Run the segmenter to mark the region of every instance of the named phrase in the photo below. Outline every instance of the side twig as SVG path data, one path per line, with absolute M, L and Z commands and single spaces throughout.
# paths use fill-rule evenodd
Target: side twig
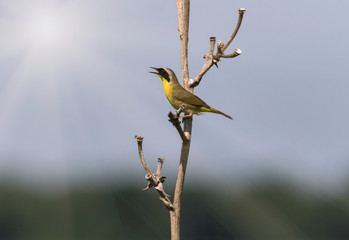
M 160 196 L 159 198 L 170 211 L 174 211 L 174 207 L 169 198 L 170 197 L 164 190 L 163 186 L 163 182 L 164 182 L 166 177 L 161 175 L 162 168 L 163 162 L 164 164 L 164 159 L 160 158 L 158 158 L 158 164 L 156 173 L 152 173 L 148 166 L 146 161 L 144 157 L 142 145 L 143 141 L 143 137 L 141 136 L 136 135 L 135 138 L 137 141 L 139 156 L 143 166 L 146 172 L 145 178 L 148 182 L 147 187 L 143 189 L 145 191 L 153 187 L 157 190 Z
M 217 45 L 217 51 L 214 55 L 213 51 L 216 40 L 216 38 L 214 37 L 210 37 L 210 48 L 209 53 L 204 56 L 206 60 L 206 62 L 201 70 L 197 75 L 194 80 L 193 79 L 189 87 L 193 88 L 198 85 L 201 81 L 201 80 L 204 75 L 212 66 L 212 65 L 216 65 L 218 68 L 217 64 L 220 60 L 221 56 L 223 58 L 233 58 L 238 56 L 242 53 L 240 49 L 239 48 L 235 49 L 233 53 L 229 54 L 224 53 L 234 39 L 241 25 L 245 10 L 244 8 L 239 8 L 239 17 L 235 28 L 232 34 L 228 40 L 225 44 L 223 42 L 219 41 Z
M 180 113 L 184 111 L 186 107 L 185 105 L 181 105 L 174 115 L 171 111 L 168 114 L 169 120 L 177 130 L 183 142 L 185 142 L 189 140 L 185 134 L 180 124 L 179 118 L 180 114 Z

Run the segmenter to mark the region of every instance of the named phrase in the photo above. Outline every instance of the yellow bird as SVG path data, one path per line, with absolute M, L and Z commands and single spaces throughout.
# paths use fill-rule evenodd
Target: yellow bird
M 185 105 L 184 113 L 188 115 L 182 116 L 183 117 L 190 117 L 194 114 L 199 115 L 203 112 L 210 112 L 220 114 L 232 120 L 232 117 L 220 111 L 209 106 L 205 102 L 195 95 L 184 89 L 179 83 L 175 74 L 171 69 L 167 68 L 158 68 L 150 67 L 158 72 L 149 72 L 155 74 L 159 76 L 163 83 L 165 93 L 168 100 L 172 106 L 177 110 L 181 105 Z

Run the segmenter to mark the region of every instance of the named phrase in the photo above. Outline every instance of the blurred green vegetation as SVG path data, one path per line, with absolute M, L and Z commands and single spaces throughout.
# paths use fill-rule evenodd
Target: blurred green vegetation
M 143 192 L 138 185 L 130 185 L 124 188 L 114 187 L 95 189 L 77 189 L 45 192 L 3 183 L 0 187 L 0 240 L 7 240 L 104 240 L 119 239 L 126 240 L 169 239 L 169 219 L 167 210 L 158 199 L 157 193 L 152 190 Z M 192 186 L 185 188 L 182 212 L 182 239 L 198 240 L 213 239 L 237 239 L 241 240 L 260 239 L 310 239 L 323 240 L 349 239 L 349 192 L 327 194 L 311 193 L 285 185 L 261 184 L 257 186 L 237 189 L 225 189 L 222 185 L 219 190 L 214 186 Z

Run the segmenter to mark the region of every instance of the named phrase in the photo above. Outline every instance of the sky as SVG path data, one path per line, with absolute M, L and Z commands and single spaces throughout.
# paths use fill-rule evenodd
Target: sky
M 160 79 L 149 73 L 151 67 L 170 67 L 180 76 L 180 64 L 178 26 L 175 1 L 47 0 L 0 0 L 0 179 L 9 179 L 26 183 L 54 183 L 63 181 L 102 181 L 127 175 L 138 176 L 143 180 L 143 170 L 139 161 L 134 135 L 144 135 L 144 153 L 150 165 L 155 168 L 157 157 L 165 158 L 164 175 L 174 176 L 177 170 L 181 140 L 176 131 L 167 120 L 167 113 L 172 109 L 165 97 Z M 239 8 L 245 8 L 246 12 L 239 32 L 226 53 L 240 47 L 242 55 L 233 59 L 222 59 L 218 68 L 211 68 L 194 92 L 210 105 L 234 117 L 233 121 L 218 115 L 208 113 L 194 118 L 192 142 L 187 175 L 208 181 L 215 179 L 227 182 L 248 182 L 259 177 L 272 175 L 304 185 L 323 187 L 334 187 L 348 182 L 349 160 L 349 118 L 348 105 L 349 99 L 348 48 L 349 34 L 347 30 L 349 2 L 344 0 L 266 1 L 211 1 L 191 1 L 189 36 L 189 55 L 190 77 L 194 78 L 204 64 L 203 56 L 209 50 L 209 37 L 214 36 L 225 43 L 236 25 Z

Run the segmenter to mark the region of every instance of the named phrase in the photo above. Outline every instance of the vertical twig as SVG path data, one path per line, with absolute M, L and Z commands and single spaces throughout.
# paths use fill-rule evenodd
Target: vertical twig
M 182 141 L 180 160 L 175 190 L 173 203 L 174 211 L 170 211 L 171 229 L 171 240 L 180 240 L 180 212 L 182 196 L 183 189 L 186 170 L 190 147 L 191 140 L 192 122 L 192 118 L 185 118 L 184 121 L 184 133 L 186 137 L 186 141 Z M 183 83 L 183 87 L 188 91 L 193 92 L 193 88 L 190 87 L 189 81 L 188 58 L 188 42 L 189 20 L 190 0 L 176 0 L 178 20 L 179 27 L 178 27 L 181 44 L 181 67 Z
M 181 43 L 180 54 L 181 52 L 181 68 L 183 83 L 183 87 L 188 90 L 189 90 L 189 79 L 188 58 L 188 49 L 189 33 L 188 35 L 189 29 L 189 18 L 190 4 L 190 0 L 176 0 L 177 11 L 178 21 L 178 27 L 179 35 Z

